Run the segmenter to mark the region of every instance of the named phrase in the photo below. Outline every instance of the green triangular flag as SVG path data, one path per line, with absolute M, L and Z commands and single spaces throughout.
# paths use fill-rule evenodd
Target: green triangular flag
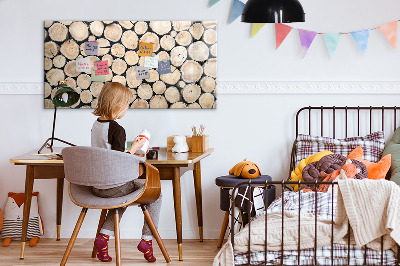
M 341 35 L 340 33 L 325 33 L 323 35 L 327 48 L 331 58 L 333 57 L 335 51 L 336 51 Z
M 221 0 L 210 0 L 209 7 L 213 6 L 215 4 Z
M 252 31 L 251 38 L 255 36 L 258 32 L 266 23 L 252 23 Z

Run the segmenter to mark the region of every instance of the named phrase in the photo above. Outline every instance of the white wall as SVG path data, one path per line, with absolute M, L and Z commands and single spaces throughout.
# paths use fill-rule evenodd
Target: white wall
M 43 21 L 51 19 L 58 20 L 193 20 L 218 19 L 218 77 L 219 81 L 399 81 L 398 69 L 399 53 L 392 50 L 379 31 L 372 31 L 367 54 L 363 57 L 349 34 L 343 36 L 334 59 L 330 60 L 321 36 L 317 37 L 305 59 L 301 59 L 297 30 L 291 33 L 278 51 L 274 51 L 275 41 L 273 25 L 266 25 L 253 39 L 249 38 L 251 26 L 237 21 L 231 25 L 227 24 L 231 0 L 222 0 L 209 10 L 208 0 L 132 1 L 76 1 L 26 1 L 0 0 L 0 24 L 1 48 L 0 82 L 7 83 L 21 82 L 32 83 L 43 82 Z M 126 128 L 128 138 L 133 138 L 143 127 L 152 132 L 153 146 L 165 146 L 167 136 L 178 133 L 189 134 L 192 124 L 206 123 L 211 145 L 216 151 L 202 162 L 203 205 L 205 238 L 218 238 L 223 215 L 219 208 L 219 192 L 214 182 L 215 177 L 226 174 L 235 163 L 245 158 L 257 162 L 263 174 L 270 174 L 276 181 L 284 178 L 288 170 L 290 147 L 294 137 L 294 114 L 300 107 L 311 105 L 398 105 L 399 95 L 336 94 L 331 95 L 301 94 L 219 95 L 217 110 L 130 110 L 120 123 Z M 51 133 L 52 110 L 44 110 L 42 95 L 28 95 L 2 94 L 0 100 L 0 206 L 3 207 L 9 191 L 20 192 L 24 190 L 25 168 L 8 163 L 9 158 L 37 149 Z M 321 32 L 357 30 L 375 26 L 398 19 L 399 2 L 386 0 L 378 3 L 372 0 L 330 1 L 302 0 L 307 22 L 292 26 Z M 79 145 L 90 145 L 90 125 L 95 119 L 90 110 L 59 110 L 56 136 Z M 33 189 L 40 192 L 40 211 L 46 227 L 46 237 L 55 237 L 56 180 L 37 180 Z M 187 172 L 182 178 L 183 237 L 188 238 L 197 238 L 197 221 L 192 176 Z M 171 182 L 163 180 L 162 187 L 164 198 L 159 229 L 163 238 L 175 238 L 175 226 Z M 139 208 L 131 208 L 121 222 L 123 238 L 139 238 L 142 220 Z M 69 237 L 80 210 L 71 203 L 65 190 L 61 237 Z M 99 212 L 90 210 L 79 237 L 93 237 L 97 224 Z M 140 5 L 146 2 L 146 7 Z

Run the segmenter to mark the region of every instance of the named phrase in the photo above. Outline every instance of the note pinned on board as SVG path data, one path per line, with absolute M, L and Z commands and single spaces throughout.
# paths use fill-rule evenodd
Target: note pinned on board
M 92 42 L 85 42 L 85 54 L 88 55 L 96 55 L 97 57 L 98 53 L 98 42 L 94 41 Z
M 136 79 L 148 79 L 150 77 L 149 73 L 149 69 L 148 67 L 136 66 Z
M 151 57 L 151 56 L 153 52 L 153 43 L 149 43 L 141 42 L 139 44 L 139 56 L 147 56 Z
M 151 57 L 145 57 L 145 60 L 144 67 L 153 68 L 158 68 L 159 55 L 158 57 L 158 55 Z
M 96 67 L 95 71 L 95 75 L 108 75 L 109 73 L 108 61 L 106 60 L 104 61 L 100 61 L 94 62 L 94 66 Z
M 158 68 L 159 75 L 160 74 L 166 74 L 171 73 L 171 69 L 170 60 L 162 60 L 164 61 L 159 61 Z
M 90 72 L 90 58 L 77 58 L 76 61 L 76 72 Z
M 95 69 L 93 68 L 92 67 L 91 74 L 91 81 L 96 82 L 105 82 L 105 75 L 97 75 L 96 77 L 95 73 Z

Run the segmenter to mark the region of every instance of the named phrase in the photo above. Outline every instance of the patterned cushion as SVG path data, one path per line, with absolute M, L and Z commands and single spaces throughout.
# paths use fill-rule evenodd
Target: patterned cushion
M 358 146 L 361 146 L 364 151 L 364 159 L 368 161 L 375 162 L 379 161 L 381 157 L 384 147 L 384 135 L 383 131 L 379 131 L 370 134 L 363 137 L 354 137 L 342 139 L 335 139 L 327 137 L 314 136 L 299 134 L 296 140 L 295 154 L 295 164 L 297 165 L 303 159 L 309 156 L 321 151 L 326 150 L 332 151 L 333 153 L 340 154 L 347 157 L 350 152 Z

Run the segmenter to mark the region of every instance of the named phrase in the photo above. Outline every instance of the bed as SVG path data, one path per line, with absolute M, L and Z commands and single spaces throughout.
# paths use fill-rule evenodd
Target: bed
M 344 185 L 338 190 L 339 185 L 354 180 L 346 180 L 325 182 L 320 180 L 314 182 L 294 181 L 290 178 L 284 181 L 268 181 L 264 183 L 248 181 L 237 185 L 232 193 L 241 186 L 264 185 L 264 189 L 271 185 L 281 187 L 282 193 L 268 208 L 266 212 L 253 218 L 241 231 L 235 234 L 232 220 L 230 239 L 221 250 L 214 261 L 214 265 L 396 265 L 400 265 L 400 252 L 393 252 L 399 247 L 394 241 L 390 242 L 386 235 L 375 240 L 373 245 L 356 245 L 359 241 L 360 235 L 356 227 L 352 228 L 348 219 L 338 230 L 337 225 L 340 217 L 345 216 L 347 211 L 350 217 L 351 211 L 344 192 Z M 296 139 L 293 145 L 291 156 L 289 178 L 300 161 L 309 155 L 319 151 L 328 149 L 338 153 L 347 154 L 357 146 L 362 146 L 369 160 L 379 161 L 384 147 L 384 136 L 389 137 L 397 127 L 397 107 L 321 107 L 309 107 L 300 108 L 296 115 Z M 330 192 L 318 192 L 318 188 L 323 185 L 330 186 Z M 305 192 L 298 189 L 305 185 L 312 188 Z M 235 216 L 232 199 L 231 217 Z M 382 204 L 390 204 L 389 200 L 382 199 Z M 269 190 L 265 189 L 266 198 Z

